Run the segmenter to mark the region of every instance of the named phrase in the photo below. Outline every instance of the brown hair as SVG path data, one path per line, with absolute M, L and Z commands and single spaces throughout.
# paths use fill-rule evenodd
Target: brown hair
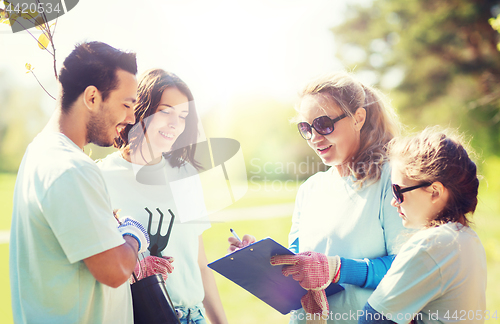
M 398 161 L 403 166 L 401 172 L 410 179 L 421 182 L 440 182 L 449 190 L 449 198 L 444 208 L 429 226 L 436 226 L 450 222 L 458 222 L 463 216 L 464 224 L 468 226 L 470 222 L 467 216 L 476 210 L 479 183 L 476 164 L 472 161 L 462 143 L 461 137 L 450 130 L 440 130 L 436 127 L 431 127 L 412 137 L 394 139 L 388 146 L 391 161 Z
M 175 87 L 186 96 L 189 102 L 189 113 L 186 118 L 185 130 L 176 140 L 171 149 L 171 154 L 169 154 L 169 163 L 174 167 L 179 167 L 186 162 L 191 163 L 196 169 L 200 168 L 200 164 L 194 159 L 198 132 L 198 118 L 195 107 L 192 93 L 186 84 L 175 74 L 159 69 L 152 69 L 147 71 L 143 74 L 138 87 L 138 97 L 137 102 L 134 108 L 135 118 L 135 124 L 126 126 L 121 132 L 119 137 L 115 139 L 114 147 L 121 149 L 129 145 L 131 150 L 137 149 L 144 139 L 144 135 L 151 119 L 147 118 L 155 113 L 159 105 L 163 92 L 170 87 Z M 141 135 L 137 135 L 131 129 L 142 126 L 142 132 L 137 132 Z
M 399 123 L 396 115 L 383 94 L 375 88 L 364 85 L 355 79 L 349 72 L 337 72 L 322 76 L 308 83 L 299 94 L 301 99 L 308 95 L 323 95 L 334 101 L 347 116 L 352 117 L 358 108 L 364 108 L 366 112 L 366 120 L 360 132 L 360 146 L 352 161 L 347 164 L 350 173 L 355 177 L 359 187 L 373 183 L 380 179 L 383 164 L 387 161 L 385 146 L 393 137 L 399 134 Z M 297 121 L 296 117 L 291 121 Z

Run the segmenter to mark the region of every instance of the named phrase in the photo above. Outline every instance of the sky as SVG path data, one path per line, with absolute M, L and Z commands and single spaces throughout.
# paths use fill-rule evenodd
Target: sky
M 119 49 L 137 52 L 139 74 L 151 68 L 161 68 L 173 72 L 183 79 L 191 88 L 199 115 L 210 114 L 213 109 L 239 109 L 232 98 L 239 97 L 271 98 L 278 101 L 293 104 L 300 88 L 308 79 L 330 71 L 342 69 L 342 65 L 335 57 L 335 38 L 330 29 L 341 22 L 345 14 L 345 0 L 212 0 L 208 1 L 192 0 L 145 0 L 141 1 L 119 0 L 81 0 L 75 8 L 58 18 L 54 35 L 58 72 L 64 59 L 72 50 L 76 44 L 85 41 L 103 41 Z M 13 33 L 8 25 L 2 24 L 0 28 L 0 73 L 7 74 L 9 84 L 0 84 L 0 88 L 16 86 L 26 88 L 29 96 L 29 91 L 41 91 L 36 79 L 31 75 L 26 73 L 25 64 L 30 63 L 39 80 L 52 95 L 57 96 L 58 87 L 54 75 L 52 56 L 38 47 L 36 40 L 42 33 L 36 29 Z M 48 119 L 55 107 L 54 100 L 42 94 L 42 107 Z M 350 0 L 350 2 L 366 2 L 367 0 Z M 285 122 L 291 116 L 283 116 Z
M 233 97 L 239 95 L 272 97 L 278 100 L 292 102 L 301 85 L 314 76 L 343 68 L 335 56 L 335 40 L 330 28 L 341 22 L 345 13 L 345 1 L 321 0 L 255 0 L 249 1 L 215 0 L 208 1 L 176 0 L 119 1 L 81 0 L 76 7 L 58 19 L 54 38 L 58 71 L 63 60 L 78 42 L 96 40 L 106 42 L 115 47 L 137 53 L 139 72 L 158 67 L 176 73 L 189 85 L 195 97 L 200 114 L 208 113 L 213 106 L 222 106 Z M 38 48 L 36 41 L 25 31 L 13 34 L 8 25 L 0 25 L 0 70 L 8 71 L 10 82 L 27 86 L 37 86 L 36 81 L 31 75 L 25 73 L 25 64 L 30 63 L 38 77 L 50 92 L 57 93 L 57 88 L 52 67 L 52 56 Z M 53 111 L 53 101 L 47 97 L 43 103 L 46 112 Z M 41 33 L 34 28 L 29 30 L 37 38 Z

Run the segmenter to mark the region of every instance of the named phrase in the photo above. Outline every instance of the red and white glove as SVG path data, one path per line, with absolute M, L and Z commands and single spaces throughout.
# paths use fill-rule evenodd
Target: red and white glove
M 148 256 L 137 262 L 134 271 L 138 280 L 142 279 L 155 274 L 161 274 L 165 282 L 166 281 L 169 273 L 171 273 L 175 269 L 171 263 L 174 261 L 174 257 L 164 257 Z M 136 280 L 131 280 L 133 284 Z
M 324 289 L 328 287 L 331 282 L 338 283 L 340 271 L 340 256 L 327 257 L 325 254 L 309 251 L 293 255 L 279 255 L 271 257 L 271 265 L 285 265 L 282 270 L 283 275 L 287 276 L 291 274 L 293 279 L 299 282 L 302 287 L 309 292 L 300 299 L 303 307 L 306 312 L 311 314 L 327 312 L 330 310 Z

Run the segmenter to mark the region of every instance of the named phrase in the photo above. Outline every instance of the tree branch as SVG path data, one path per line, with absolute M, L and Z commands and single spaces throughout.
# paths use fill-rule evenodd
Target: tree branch
M 39 84 L 42 88 L 52 99 L 56 100 L 56 98 L 51 95 L 43 86 L 36 76 L 34 72 L 31 69 L 30 71 L 33 75 Z
M 15 22 L 21 25 L 22 28 L 23 26 L 23 29 L 29 33 L 37 42 L 40 46 L 44 48 L 50 55 L 54 56 L 54 54 L 53 53 L 49 51 L 47 47 L 43 46 L 43 44 L 41 44 L 35 36 L 27 29 L 17 20 Z

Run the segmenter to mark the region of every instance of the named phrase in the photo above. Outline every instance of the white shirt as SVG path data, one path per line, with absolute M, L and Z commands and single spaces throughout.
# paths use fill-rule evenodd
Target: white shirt
M 120 217 L 130 216 L 139 221 L 147 230 L 149 222 L 149 216 L 146 207 L 153 213 L 151 229 L 151 233 L 155 234 L 158 227 L 160 215 L 156 209 L 159 208 L 164 215 L 160 235 L 166 235 L 171 217 L 167 209 L 171 209 L 176 218 L 171 233 L 169 243 L 161 255 L 174 257 L 174 272 L 167 277 L 166 284 L 167 290 L 175 306 L 192 307 L 202 302 L 204 298 L 204 290 L 198 260 L 199 237 L 210 225 L 205 207 L 202 188 L 197 172 L 190 164 L 185 164 L 178 168 L 172 168 L 165 159 L 154 165 L 142 166 L 130 163 L 121 157 L 120 152 L 114 152 L 97 164 L 102 172 L 108 188 L 113 208 L 120 209 Z M 187 222 L 181 220 L 192 220 Z

